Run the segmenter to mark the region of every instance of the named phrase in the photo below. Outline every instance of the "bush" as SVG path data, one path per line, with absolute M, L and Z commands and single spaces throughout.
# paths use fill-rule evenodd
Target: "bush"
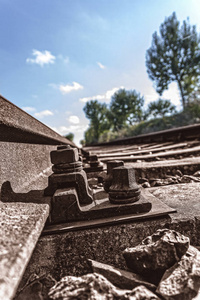
M 136 125 L 128 126 L 125 127 L 118 131 L 106 131 L 102 134 L 101 135 L 99 139 L 99 142 L 108 142 L 117 139 L 134 136 L 168 129 L 194 124 L 200 122 L 200 103 L 197 102 L 189 104 L 184 111 L 175 114 L 171 116 L 166 116 L 162 118 L 150 119 L 152 120 L 147 121 L 143 121 Z

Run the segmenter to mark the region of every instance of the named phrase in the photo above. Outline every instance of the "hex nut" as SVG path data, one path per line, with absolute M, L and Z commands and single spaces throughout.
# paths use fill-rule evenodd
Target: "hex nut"
M 135 177 L 135 170 L 130 166 L 121 166 L 113 169 L 113 176 L 112 185 L 110 186 L 109 193 L 109 199 L 111 203 L 122 203 L 120 204 L 127 203 L 132 203 L 139 200 L 140 198 L 141 191 L 139 186 L 137 185 Z
M 78 150 L 77 148 L 73 148 L 69 147 L 71 148 L 63 148 L 53 151 L 51 151 L 50 155 L 52 164 L 56 165 L 59 164 L 63 164 L 68 163 L 75 162 L 79 160 L 79 155 Z

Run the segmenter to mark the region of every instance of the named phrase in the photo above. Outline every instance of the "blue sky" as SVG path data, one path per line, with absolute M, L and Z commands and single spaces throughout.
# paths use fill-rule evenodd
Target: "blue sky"
M 158 31 L 161 23 L 175 11 L 180 22 L 189 17 L 190 23 L 197 25 L 198 32 L 200 32 L 200 20 L 199 16 L 200 6 L 199 0 L 67 0 L 0 0 L 0 94 L 62 135 L 72 132 L 75 134 L 75 143 L 78 145 L 89 122 L 85 117 L 83 110 L 86 101 L 93 99 L 108 103 L 113 93 L 123 86 L 126 90 L 134 89 L 144 95 L 146 105 L 151 101 L 156 100 L 159 96 L 153 87 L 153 83 L 148 77 L 145 65 L 145 54 L 151 43 L 153 32 Z M 176 85 L 172 84 L 169 89 L 163 94 L 163 98 L 169 99 L 180 108 L 180 99 Z

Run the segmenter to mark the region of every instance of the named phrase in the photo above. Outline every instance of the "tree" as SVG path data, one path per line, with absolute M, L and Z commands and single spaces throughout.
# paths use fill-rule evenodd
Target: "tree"
M 103 131 L 110 128 L 108 117 L 108 111 L 107 107 L 105 103 L 100 103 L 96 100 L 90 100 L 92 101 L 87 102 L 84 108 L 83 109 L 86 115 L 86 116 L 90 121 L 90 128 L 86 131 L 85 136 L 86 143 L 97 142 L 101 133 L 105 132 Z
M 182 26 L 180 28 L 180 23 L 177 19 L 175 11 L 171 16 L 165 19 L 164 23 L 161 24 L 160 29 L 160 36 L 154 31 L 151 47 L 146 51 L 146 64 L 148 75 L 155 83 L 156 89 L 159 94 L 162 95 L 163 91 L 167 89 L 170 83 L 174 81 L 177 82 L 181 97 L 183 108 L 184 109 L 188 103 L 190 94 L 194 91 L 196 86 L 199 81 L 200 71 L 200 39 L 196 31 L 196 27 L 189 24 L 189 20 L 183 22 Z
M 143 120 L 143 113 L 142 108 L 144 104 L 144 98 L 140 96 L 141 95 L 134 90 L 132 91 L 126 91 L 125 89 L 121 89 L 115 93 L 112 97 L 110 107 L 110 112 L 108 116 L 112 123 L 115 131 L 120 129 L 127 124 L 132 125 L 137 122 Z
M 86 143 L 86 142 L 83 138 L 81 141 L 80 139 L 80 143 L 83 147 Z
M 90 127 L 85 131 L 84 136 L 85 144 L 92 144 L 96 142 L 98 142 L 98 140 L 96 138 L 94 129 L 92 125 L 90 125 Z
M 71 141 L 73 141 L 74 137 L 74 134 L 72 133 L 70 133 L 64 136 L 64 137 Z
M 176 107 L 169 101 L 171 100 L 167 100 L 161 99 L 159 98 L 158 100 L 153 102 L 149 103 L 148 108 L 148 115 L 153 115 L 155 117 L 159 117 L 163 118 L 165 116 L 176 112 Z

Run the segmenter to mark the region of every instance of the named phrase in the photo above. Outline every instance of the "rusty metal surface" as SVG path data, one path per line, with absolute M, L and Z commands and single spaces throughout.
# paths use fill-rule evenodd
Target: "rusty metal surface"
M 152 161 L 156 159 L 158 157 L 162 159 L 163 158 L 164 159 L 176 157 L 187 157 L 191 155 L 200 155 L 200 147 L 199 145 L 186 149 L 181 149 L 170 151 L 163 151 L 156 153 L 151 153 L 151 152 L 149 149 L 149 154 L 141 155 L 143 154 L 136 155 L 132 155 L 121 156 L 117 158 L 124 161 L 136 162 L 139 160 Z M 115 159 L 115 157 L 110 156 L 108 157 L 101 158 L 102 163 L 103 162 L 106 162 L 112 159 Z
M 76 189 L 68 188 L 70 189 L 60 189 L 56 191 L 53 197 L 51 213 L 51 223 L 63 223 L 69 221 L 71 222 L 85 220 L 103 219 L 109 217 L 116 217 L 121 215 L 132 214 L 137 214 L 146 212 L 150 211 L 152 206 L 150 201 L 142 195 L 136 202 L 132 203 L 127 203 L 123 205 L 119 204 L 113 204 L 109 201 L 108 196 L 103 190 L 99 191 L 94 196 L 94 201 L 87 205 L 80 205 L 80 200 L 77 194 Z
M 75 147 L 75 144 L 60 135 L 21 109 L 0 95 L 0 141 L 16 142 L 20 143 L 43 144 L 55 145 L 62 144 L 69 144 Z
M 104 190 L 107 192 L 109 192 L 109 189 L 112 184 L 113 176 L 113 172 L 112 170 L 117 167 L 125 165 L 124 164 L 124 162 L 119 160 L 113 160 L 108 162 L 107 163 L 107 176 L 106 174 L 104 179 L 104 176 L 102 179 L 104 187 Z
M 1 251 L 0 260 L 0 300 L 11 300 L 14 296 L 18 285 L 24 272 L 30 258 L 37 242 L 49 213 L 49 206 L 45 204 L 19 203 L 0 203 L 0 253 Z
M 183 175 L 193 175 L 196 171 L 200 170 L 200 131 L 193 136 L 191 132 L 191 140 L 185 140 L 180 143 L 179 139 L 173 141 L 165 142 L 161 141 L 156 143 L 152 142 L 139 144 L 139 143 L 132 145 L 125 145 L 122 143 L 116 146 L 111 144 L 95 146 L 85 147 L 93 154 L 97 154 L 102 162 L 107 163 L 111 160 L 120 159 L 124 162 L 125 166 L 131 165 L 135 168 L 137 181 L 139 178 L 150 179 L 154 178 L 161 179 L 174 175 L 178 170 L 179 174 L 181 171 Z
M 0 95 L 0 186 L 6 181 L 10 181 L 15 192 L 26 192 L 35 189 L 44 189 L 47 184 L 48 177 L 51 173 L 50 151 L 55 150 L 55 145 L 62 144 L 69 144 L 75 146 L 72 142 L 61 136 L 45 125 L 31 116 Z
M 22 143 L 0 142 L 0 187 L 6 181 L 10 181 L 13 188 L 15 192 L 20 193 L 24 193 L 29 191 L 39 189 L 39 190 L 44 189 L 47 185 L 48 181 L 48 177 L 52 172 L 51 168 L 50 155 L 50 151 L 54 150 L 56 146 L 50 145 L 28 144 Z
M 170 207 L 163 202 L 162 202 L 146 190 L 144 190 L 144 197 L 145 197 L 151 202 L 152 206 L 151 210 L 150 211 L 145 213 L 131 214 L 124 214 L 121 216 L 115 216 L 92 220 L 88 220 L 75 222 L 66 223 L 54 225 L 45 226 L 44 231 L 43 229 L 42 235 L 53 234 L 57 233 L 57 234 L 70 231 L 84 230 L 90 228 L 96 228 L 109 225 L 111 226 L 116 224 L 120 224 L 130 222 L 132 223 L 135 222 L 149 219 L 163 216 L 167 215 L 171 213 L 175 213 L 176 211 L 177 210 Z
M 70 172 L 69 173 L 68 164 L 81 162 L 79 159 L 78 149 L 74 149 L 69 146 L 61 146 L 51 152 L 51 162 L 56 166 L 61 166 L 65 173 L 52 173 L 48 179 L 48 185 L 44 192 L 40 191 L 31 191 L 25 194 L 19 193 L 18 194 L 13 191 L 9 182 L 5 182 L 2 186 L 1 194 L 1 200 L 7 202 L 19 202 L 19 201 L 39 203 L 48 203 L 51 208 L 49 220 L 50 224 L 69 222 L 94 220 L 117 217 L 126 215 L 135 217 L 148 212 L 152 210 L 152 197 L 149 195 L 145 196 L 145 192 L 141 193 L 141 187 L 136 183 L 135 172 L 132 166 L 122 166 L 112 169 L 113 176 L 112 183 L 107 194 L 102 187 L 98 186 L 90 189 L 87 179 L 86 174 L 83 170 Z M 94 156 L 95 162 L 98 158 Z M 159 213 L 164 212 L 161 209 Z M 67 163 L 67 168 L 65 168 Z

